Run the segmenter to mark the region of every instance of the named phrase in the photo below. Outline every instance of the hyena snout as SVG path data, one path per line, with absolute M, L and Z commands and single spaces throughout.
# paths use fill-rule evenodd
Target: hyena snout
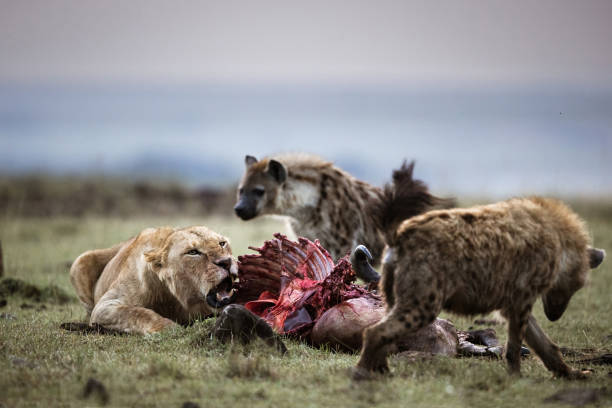
M 234 210 L 237 216 L 243 220 L 249 220 L 253 218 L 257 215 L 256 212 L 256 206 L 246 203 L 243 199 L 235 205 Z
M 601 249 L 593 248 L 589 248 L 589 254 L 590 268 L 593 269 L 597 268 L 603 261 L 606 255 L 605 251 Z

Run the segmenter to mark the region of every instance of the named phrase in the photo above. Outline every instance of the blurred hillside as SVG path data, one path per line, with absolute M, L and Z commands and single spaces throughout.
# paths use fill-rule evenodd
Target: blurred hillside
M 233 207 L 235 203 L 236 191 L 235 185 L 220 188 L 208 187 L 194 187 L 175 181 L 164 181 L 156 182 L 144 180 L 134 181 L 127 178 L 27 175 L 23 176 L 0 176 L 0 215 L 7 217 L 43 217 L 66 216 L 73 217 L 96 216 L 142 217 L 151 216 L 202 216 L 217 215 L 233 217 Z M 563 197 L 581 214 L 612 219 L 612 197 Z M 496 200 L 492 197 L 458 196 L 458 202 L 461 207 L 488 203 Z
M 117 178 L 87 177 L 55 177 L 39 175 L 0 177 L 0 214 L 8 216 L 78 216 L 100 215 L 111 216 L 145 216 L 149 215 L 200 216 L 215 214 L 227 215 L 232 213 L 235 196 L 235 188 L 216 189 L 212 188 L 191 188 L 175 182 L 163 182 L 135 181 Z

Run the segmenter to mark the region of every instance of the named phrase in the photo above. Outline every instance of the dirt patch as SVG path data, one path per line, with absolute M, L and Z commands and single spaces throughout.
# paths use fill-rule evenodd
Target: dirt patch
M 576 363 L 586 364 L 605 365 L 612 365 L 612 353 L 607 353 L 600 356 L 578 360 L 577 359 Z
M 33 362 L 23 358 L 17 357 L 12 357 L 10 360 L 13 366 L 15 367 L 36 368 L 37 364 Z
M 607 395 L 609 396 L 609 392 L 604 388 L 599 389 L 593 388 L 568 388 L 560 391 L 545 399 L 544 402 L 553 403 L 562 403 L 579 407 L 598 402 L 603 397 Z
M 64 304 L 75 300 L 73 297 L 69 295 L 62 289 L 55 285 L 50 285 L 42 288 L 22 280 L 14 278 L 5 278 L 0 281 L 0 296 L 4 297 L 11 296 L 17 296 L 37 302 L 45 302 L 59 304 Z
M 116 335 L 126 335 L 127 333 L 119 330 L 107 328 L 100 325 L 96 323 L 90 324 L 79 322 L 67 322 L 60 324 L 60 328 L 68 331 L 79 332 L 85 334 L 93 334 Z
M 492 326 L 504 324 L 501 320 L 495 319 L 486 319 L 482 318 L 484 319 L 477 319 L 472 322 L 476 325 L 483 326 Z
M 110 398 L 105 386 L 99 381 L 93 378 L 89 378 L 84 388 L 83 393 L 83 398 L 96 397 L 104 406 L 109 402 Z

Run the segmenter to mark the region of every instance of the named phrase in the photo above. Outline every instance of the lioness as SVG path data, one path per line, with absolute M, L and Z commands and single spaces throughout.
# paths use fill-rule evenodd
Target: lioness
M 237 263 L 232 257 L 228 239 L 202 226 L 196 226 L 180 229 L 167 227 L 146 229 L 134 238 L 107 249 L 100 249 L 85 252 L 76 259 L 70 270 L 71 281 L 81 302 L 90 315 L 90 324 L 96 323 L 105 327 L 122 331 L 146 334 L 156 332 L 177 324 L 186 324 L 199 317 L 210 315 L 216 310 L 232 302 L 235 297 L 233 286 L 238 270 Z

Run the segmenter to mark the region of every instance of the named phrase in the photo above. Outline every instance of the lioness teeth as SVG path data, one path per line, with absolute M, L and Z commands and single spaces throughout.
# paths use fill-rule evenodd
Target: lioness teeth
M 233 288 L 228 292 L 217 292 L 216 295 L 216 299 L 219 301 L 221 301 L 229 297 L 233 296 L 234 292 L 235 292 L 235 288 Z

